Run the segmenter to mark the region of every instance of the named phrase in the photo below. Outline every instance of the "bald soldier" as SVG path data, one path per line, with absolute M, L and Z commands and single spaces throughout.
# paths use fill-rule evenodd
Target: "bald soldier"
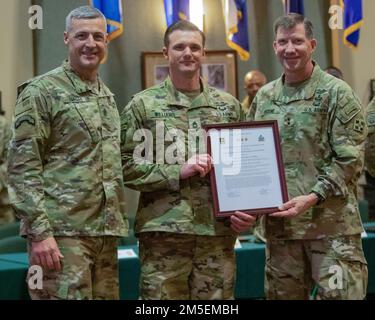
M 244 87 L 246 91 L 247 95 L 244 99 L 241 104 L 243 110 L 245 114 L 247 114 L 249 110 L 251 104 L 256 94 L 262 86 L 266 84 L 267 80 L 264 74 L 261 72 L 257 70 L 252 70 L 245 75 L 244 80 Z
M 357 96 L 347 83 L 324 72 L 311 57 L 318 43 L 313 35 L 313 26 L 309 20 L 298 14 L 289 14 L 276 20 L 274 27 L 274 51 L 284 70 L 284 75 L 260 89 L 252 104 L 248 120 L 277 120 L 281 137 L 281 146 L 289 196 L 289 201 L 280 206 L 279 211 L 266 216 L 265 228 L 267 241 L 266 252 L 265 288 L 268 299 L 308 299 L 311 292 L 316 299 L 364 299 L 366 295 L 367 281 L 367 265 L 362 248 L 361 235 L 363 231 L 357 200 L 357 186 L 364 162 L 364 143 L 367 133 L 364 111 Z
M 127 236 L 128 228 L 125 212 L 124 186 L 122 176 L 120 145 L 120 123 L 119 114 L 112 94 L 99 77 L 98 70 L 107 48 L 106 19 L 100 11 L 88 5 L 73 10 L 67 15 L 64 42 L 68 49 L 68 58 L 61 66 L 26 83 L 19 89 L 20 93 L 16 103 L 9 157 L 9 194 L 13 205 L 21 221 L 21 235 L 27 237 L 29 248 L 29 261 L 31 265 L 40 265 L 43 271 L 43 288 L 28 286 L 31 299 L 119 299 L 119 289 L 117 251 L 118 237 Z
M 205 34 L 189 21 L 178 21 L 165 31 L 163 53 L 169 64 L 169 76 L 163 83 L 136 94 L 121 113 L 122 133 L 122 148 L 124 179 L 126 186 L 141 191 L 140 202 L 135 223 L 135 231 L 139 238 L 139 247 L 141 263 L 141 276 L 140 285 L 142 299 L 231 299 L 234 295 L 236 267 L 234 245 L 237 234 L 249 229 L 256 219 L 238 210 L 225 224 L 215 220 L 213 212 L 213 202 L 208 174 L 211 169 L 212 159 L 199 145 L 190 144 L 189 135 L 199 134 L 205 124 L 240 121 L 242 117 L 240 104 L 233 96 L 209 86 L 200 79 L 200 68 L 205 55 Z

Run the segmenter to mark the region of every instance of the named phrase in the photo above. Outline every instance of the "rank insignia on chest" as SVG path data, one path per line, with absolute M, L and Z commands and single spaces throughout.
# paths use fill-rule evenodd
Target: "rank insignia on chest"
M 201 122 L 199 118 L 194 118 L 196 119 L 189 119 L 189 128 L 192 129 L 200 129 L 201 127 Z
M 284 125 L 287 126 L 289 126 L 293 125 L 294 121 L 293 119 L 289 117 L 285 117 L 284 121 Z

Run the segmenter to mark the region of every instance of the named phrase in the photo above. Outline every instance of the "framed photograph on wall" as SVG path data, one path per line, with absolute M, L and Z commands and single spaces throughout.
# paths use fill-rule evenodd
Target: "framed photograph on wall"
M 201 76 L 208 84 L 218 89 L 229 93 L 238 98 L 237 71 L 237 56 L 235 50 L 222 50 L 220 51 L 206 51 L 206 56 L 201 67 Z M 141 56 L 142 74 L 142 88 L 144 89 L 162 82 L 168 75 L 169 70 L 167 61 L 161 52 L 142 52 Z

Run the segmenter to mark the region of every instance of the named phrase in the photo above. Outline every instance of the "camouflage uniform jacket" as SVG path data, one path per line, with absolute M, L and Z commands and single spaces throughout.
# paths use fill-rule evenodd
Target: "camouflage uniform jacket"
M 7 189 L 7 157 L 8 147 L 10 136 L 9 127 L 7 123 L 6 118 L 2 115 L 0 115 L 0 225 L 1 225 L 13 222 L 15 220 L 12 208 L 10 207 L 8 194 Z
M 364 111 L 356 95 L 346 83 L 323 72 L 316 63 L 310 78 L 296 87 L 285 87 L 282 77 L 261 88 L 253 102 L 251 110 L 246 119 L 265 120 L 277 119 L 281 138 L 282 153 L 288 188 L 289 198 L 308 194 L 314 191 L 321 195 L 324 200 L 321 204 L 311 208 L 304 213 L 294 218 L 276 218 L 267 217 L 266 228 L 267 239 L 319 239 L 329 235 L 337 236 L 359 234 L 363 230 L 357 203 L 357 183 L 363 167 L 364 157 L 364 141 L 367 134 Z
M 122 236 L 127 235 L 128 227 L 124 209 L 125 205 L 120 152 L 120 127 L 119 114 L 112 94 L 99 78 L 97 87 L 91 87 L 80 79 L 72 70 L 68 62 L 64 62 L 62 66 L 30 81 L 24 87 L 17 100 L 12 127 L 12 136 L 9 155 L 9 195 L 17 214 L 21 219 L 21 234 L 37 241 L 52 236 L 101 236 L 105 235 Z
M 367 142 L 366 140 L 365 161 L 366 167 L 371 176 L 375 177 L 375 96 L 370 103 L 367 108 L 367 115 L 368 133 Z
M 197 175 L 185 180 L 180 180 L 179 175 L 182 164 L 174 164 L 163 163 L 164 155 L 168 153 L 168 147 L 172 146 L 171 138 L 165 142 L 164 148 L 159 144 L 153 148 L 153 157 L 151 161 L 137 164 L 133 158 L 133 153 L 140 141 L 134 141 L 133 136 L 140 129 L 149 130 L 152 134 L 151 140 L 154 147 L 156 143 L 157 122 L 160 129 L 164 128 L 166 137 L 176 129 L 182 130 L 184 138 L 180 140 L 180 150 L 184 150 L 184 155 L 182 163 L 189 158 L 187 135 L 189 129 L 194 131 L 206 124 L 241 121 L 242 117 L 241 106 L 235 98 L 225 92 L 219 91 L 202 83 L 203 87 L 201 94 L 192 101 L 185 95 L 174 88 L 170 79 L 168 78 L 163 83 L 136 94 L 121 114 L 122 155 L 125 185 L 141 192 L 139 206 L 136 218 L 136 232 L 160 231 L 178 233 L 204 235 L 226 235 L 233 234 L 230 228 L 214 219 L 209 177 L 201 178 Z

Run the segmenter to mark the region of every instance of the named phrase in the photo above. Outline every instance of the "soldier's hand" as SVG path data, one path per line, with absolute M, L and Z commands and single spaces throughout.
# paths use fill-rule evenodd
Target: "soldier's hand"
M 257 216 L 255 215 L 246 214 L 246 213 L 240 211 L 236 211 L 230 218 L 231 226 L 232 230 L 233 230 L 238 233 L 242 232 L 247 231 L 253 226 L 256 221 Z
M 63 256 L 60 251 L 54 238 L 55 237 L 50 237 L 46 239 L 41 241 L 32 241 L 31 246 L 30 263 L 39 265 L 45 269 L 61 271 L 61 265 L 60 260 Z
M 211 170 L 212 164 L 212 159 L 210 155 L 206 154 L 198 154 L 200 155 L 195 155 L 191 157 L 188 161 L 184 163 L 181 169 L 180 174 L 180 178 L 183 180 L 198 174 L 201 176 L 199 177 L 203 177 Z
M 275 217 L 294 217 L 300 214 L 301 214 L 307 210 L 318 202 L 318 199 L 316 194 L 312 193 L 312 194 L 300 196 L 294 198 L 285 203 L 279 207 L 280 212 L 276 212 L 269 215 Z

